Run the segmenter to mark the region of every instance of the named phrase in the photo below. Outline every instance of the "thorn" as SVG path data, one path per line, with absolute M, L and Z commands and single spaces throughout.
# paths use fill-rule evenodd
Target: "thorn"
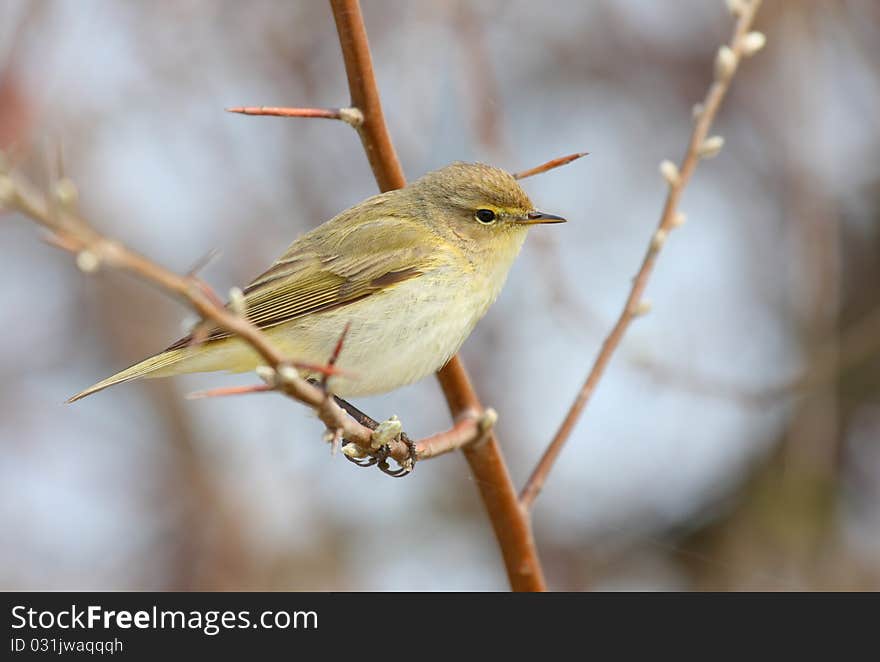
M 343 432 L 342 428 L 337 428 L 334 430 L 327 430 L 325 433 L 325 439 L 331 446 L 331 456 L 335 457 L 340 449 L 343 436 Z
M 291 364 L 297 369 L 309 373 L 316 373 L 325 376 L 345 376 L 352 377 L 355 373 L 349 371 L 336 368 L 330 365 L 325 365 L 296 361 L 292 361 Z
M 351 323 L 349 320 L 345 325 L 338 339 L 327 365 L 332 373 L 328 371 L 324 371 L 324 375 L 321 381 L 321 388 L 326 391 L 329 377 L 335 372 L 334 367 L 341 353 L 345 339 L 350 329 Z
M 267 384 L 258 384 L 254 385 L 233 387 L 224 387 L 190 393 L 184 397 L 189 400 L 203 399 L 217 397 L 222 397 L 234 395 L 240 395 L 265 392 L 274 390 L 274 387 Z
M 196 286 L 203 295 L 210 300 L 213 305 L 218 308 L 224 308 L 225 304 L 211 287 L 205 281 L 194 275 L 190 277 Z
M 213 248 L 195 262 L 187 273 L 187 276 L 194 277 L 205 268 L 213 261 L 219 257 L 221 252 L 218 248 Z
M 589 152 L 582 152 L 560 157 L 553 159 L 533 168 L 513 174 L 514 179 L 518 180 L 530 177 L 568 164 L 589 154 Z
M 211 324 L 206 320 L 200 320 L 193 328 L 190 334 L 190 339 L 188 343 L 188 347 L 194 347 L 203 343 L 209 337 L 211 330 Z
M 54 233 L 49 233 L 42 236 L 41 239 L 46 243 L 57 248 L 73 253 L 78 253 L 80 244 L 67 237 Z

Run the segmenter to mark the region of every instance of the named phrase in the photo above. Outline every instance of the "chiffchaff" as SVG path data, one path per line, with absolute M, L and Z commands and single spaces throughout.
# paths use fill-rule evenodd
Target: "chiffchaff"
M 530 225 L 563 222 L 560 217 L 538 212 L 510 173 L 484 164 L 456 163 L 430 173 L 405 188 L 370 197 L 297 239 L 269 269 L 255 279 L 243 292 L 246 314 L 290 359 L 319 365 L 327 361 L 347 323 L 350 327 L 337 367 L 344 373 L 330 379 L 330 390 L 341 396 L 356 396 L 383 393 L 413 382 L 439 369 L 453 356 L 498 295 Z M 262 361 L 248 344 L 217 327 L 209 332 L 204 342 L 193 345 L 186 336 L 162 352 L 100 382 L 71 398 L 76 400 L 112 385 L 142 377 L 160 377 L 186 373 L 225 370 L 236 372 L 254 370 Z

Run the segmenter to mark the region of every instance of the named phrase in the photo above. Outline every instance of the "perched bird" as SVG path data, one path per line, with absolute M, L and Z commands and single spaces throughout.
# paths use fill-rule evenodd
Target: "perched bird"
M 330 378 L 329 389 L 339 396 L 361 396 L 387 392 L 418 380 L 441 368 L 457 351 L 497 297 L 531 225 L 564 222 L 560 217 L 536 211 L 525 192 L 507 171 L 481 164 L 456 163 L 429 173 L 404 188 L 376 195 L 350 208 L 294 241 L 283 255 L 243 290 L 246 314 L 288 358 L 319 365 L 327 361 L 347 323 L 350 327 L 337 366 L 343 374 Z M 201 343 L 193 344 L 189 335 L 157 354 L 98 383 L 71 398 L 71 402 L 118 383 L 136 379 L 221 370 L 240 372 L 253 370 L 263 361 L 249 345 L 219 328 L 213 328 Z

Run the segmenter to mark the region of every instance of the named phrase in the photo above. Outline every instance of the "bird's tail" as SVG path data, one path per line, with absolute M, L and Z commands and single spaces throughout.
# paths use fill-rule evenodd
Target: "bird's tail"
M 168 350 L 155 355 L 105 379 L 71 397 L 67 402 L 71 403 L 111 386 L 143 377 L 160 377 L 171 373 L 167 369 L 182 360 L 188 353 L 188 348 Z

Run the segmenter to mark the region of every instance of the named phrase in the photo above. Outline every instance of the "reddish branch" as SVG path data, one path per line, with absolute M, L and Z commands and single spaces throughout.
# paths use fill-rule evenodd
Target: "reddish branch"
M 681 167 L 664 161 L 660 169 L 670 185 L 660 220 L 618 319 L 605 341 L 585 381 L 558 430 L 527 482 L 520 499 L 524 509 L 529 510 L 543 486 L 549 473 L 603 375 L 632 320 L 642 312 L 642 297 L 660 251 L 669 233 L 679 225 L 682 218 L 678 212 L 678 204 L 683 191 L 701 159 L 717 151 L 721 145 L 720 139 L 707 140 L 712 123 L 728 89 L 737 66 L 742 57 L 758 50 L 763 43 L 763 36 L 748 33 L 761 0 L 744 0 L 735 4 L 738 18 L 730 44 L 719 49 L 715 65 L 715 77 L 702 104 L 696 108 L 695 124 Z
M 258 384 L 254 385 L 249 385 L 217 388 L 194 392 L 187 395 L 187 399 L 201 399 L 258 393 L 262 393 L 275 390 L 273 385 L 265 384 Z
M 350 329 L 350 322 L 347 322 L 344 327 L 329 359 L 326 366 L 335 371 L 335 366 L 341 353 L 348 333 Z M 326 391 L 328 390 L 328 382 L 331 372 L 324 372 L 321 381 L 321 388 Z
M 485 442 L 465 447 L 464 452 L 486 507 L 502 552 L 511 586 L 516 591 L 544 590 L 545 586 L 529 519 L 517 500 L 516 492 L 494 435 L 488 434 Z M 364 121 L 357 129 L 379 188 L 384 191 L 403 187 L 406 182 L 386 126 L 372 64 L 371 55 L 360 7 L 357 0 L 330 0 L 342 50 L 351 96 L 351 105 L 361 111 Z M 458 420 L 472 412 L 482 412 L 482 406 L 472 388 L 461 360 L 456 356 L 437 374 L 453 417 Z

